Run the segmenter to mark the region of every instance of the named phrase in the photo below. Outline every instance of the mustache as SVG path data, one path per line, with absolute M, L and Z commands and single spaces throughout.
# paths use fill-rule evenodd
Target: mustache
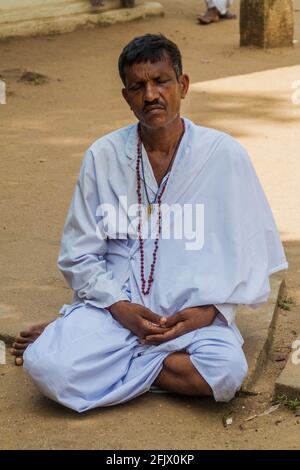
M 160 108 L 165 109 L 165 105 L 161 102 L 159 100 L 155 100 L 151 102 L 145 102 L 143 109 L 145 112 L 148 108 L 155 107 L 153 106 L 162 107 Z

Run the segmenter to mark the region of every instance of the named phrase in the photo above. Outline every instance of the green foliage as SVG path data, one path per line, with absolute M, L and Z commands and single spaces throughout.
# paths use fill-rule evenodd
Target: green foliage
M 297 398 L 295 399 L 287 399 L 289 398 L 285 395 L 278 395 L 276 398 L 274 403 L 277 404 L 281 404 L 283 405 L 291 411 L 296 412 L 299 406 L 300 406 L 300 402 Z
M 290 297 L 284 297 L 278 301 L 278 305 L 281 309 L 285 310 L 290 311 L 291 307 L 294 303 L 294 300 Z

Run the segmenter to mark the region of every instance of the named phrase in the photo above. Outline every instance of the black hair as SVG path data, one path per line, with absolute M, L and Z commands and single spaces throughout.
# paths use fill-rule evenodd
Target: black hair
M 161 34 L 147 34 L 136 38 L 135 38 L 126 45 L 119 58 L 118 65 L 120 77 L 125 86 L 126 82 L 125 66 L 130 66 L 136 63 L 149 62 L 154 63 L 165 59 L 166 55 L 168 56 L 177 78 L 177 80 L 182 73 L 182 58 L 178 46 L 173 42 Z

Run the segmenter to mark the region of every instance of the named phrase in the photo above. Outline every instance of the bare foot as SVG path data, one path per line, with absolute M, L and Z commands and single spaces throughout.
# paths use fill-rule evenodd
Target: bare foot
M 206 25 L 214 22 L 218 22 L 220 19 L 220 15 L 217 9 L 218 8 L 213 7 L 208 9 L 207 10 L 205 14 L 199 17 L 198 18 L 198 23 L 201 24 Z
M 15 365 L 23 365 L 23 354 L 29 344 L 33 343 L 42 333 L 46 327 L 50 322 L 44 322 L 33 325 L 27 329 L 23 331 L 15 338 L 15 342 L 12 345 L 11 354 L 15 356 Z
M 237 17 L 237 15 L 232 13 L 228 11 L 226 13 L 222 15 L 221 13 L 220 15 L 220 19 L 223 20 L 230 19 L 228 20 L 232 19 L 236 19 Z

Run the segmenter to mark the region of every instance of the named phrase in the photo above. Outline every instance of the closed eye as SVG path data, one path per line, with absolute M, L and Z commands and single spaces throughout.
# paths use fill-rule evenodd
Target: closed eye
M 129 87 L 129 90 L 132 91 L 136 91 L 140 89 L 141 89 L 142 85 L 141 83 L 136 83 L 138 84 L 135 84 Z
M 158 78 L 157 80 L 156 78 L 156 83 L 161 84 L 162 84 L 166 83 L 170 81 L 170 79 L 162 79 Z

